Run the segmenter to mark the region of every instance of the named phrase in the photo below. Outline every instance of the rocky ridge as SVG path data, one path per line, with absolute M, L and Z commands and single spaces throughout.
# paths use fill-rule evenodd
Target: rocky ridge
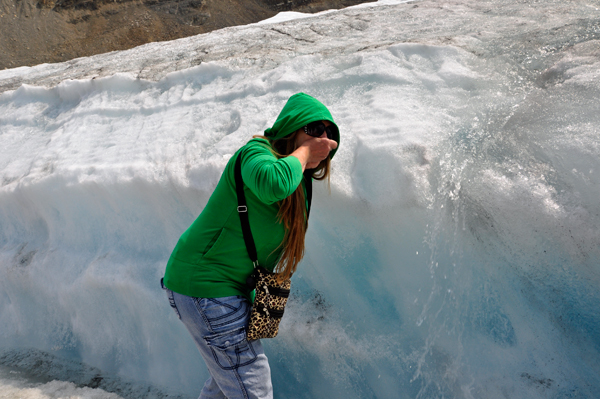
M 0 0 L 0 69 L 57 62 L 118 50 L 123 50 L 151 42 L 165 41 L 204 33 L 230 26 L 253 23 L 273 16 L 282 11 L 316 12 L 328 9 L 341 8 L 365 2 L 364 0 Z

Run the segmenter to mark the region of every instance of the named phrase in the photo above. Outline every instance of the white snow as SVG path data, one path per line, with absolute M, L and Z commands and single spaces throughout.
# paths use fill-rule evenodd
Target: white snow
M 115 394 L 106 392 L 101 389 L 97 389 L 85 387 L 79 388 L 70 382 L 58 381 L 52 381 L 47 383 L 36 385 L 32 387 L 25 387 L 15 383 L 10 379 L 8 383 L 0 380 L 0 398 L 5 399 L 89 399 L 120 399 L 121 397 Z
M 268 24 L 277 24 L 294 20 L 321 16 L 330 13 L 339 11 L 334 9 L 318 12 L 313 14 L 291 11 L 280 12 L 273 17 L 258 22 L 259 25 Z M 347 7 L 346 10 L 357 9 L 369 7 L 374 7 L 388 5 L 396 5 L 400 4 L 417 2 L 420 0 L 378 0 L 371 2 L 358 4 L 358 5 Z

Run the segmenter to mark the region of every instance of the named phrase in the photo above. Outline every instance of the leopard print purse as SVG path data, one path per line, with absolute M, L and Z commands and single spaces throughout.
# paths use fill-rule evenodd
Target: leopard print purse
M 277 275 L 269 271 L 258 264 L 256 249 L 250 228 L 241 172 L 241 153 L 237 158 L 234 171 L 238 201 L 238 213 L 240 217 L 244 239 L 249 256 L 253 263 L 254 270 L 247 280 L 248 289 L 255 289 L 255 297 L 246 333 L 248 341 L 264 338 L 273 338 L 278 334 L 280 322 L 290 293 L 291 282 L 288 278 L 280 284 L 277 280 Z M 307 209 L 307 217 L 310 210 L 312 187 L 312 177 L 306 174 L 305 183 L 308 204 Z
M 263 267 L 257 266 L 249 280 L 254 280 L 256 293 L 247 330 L 247 340 L 253 340 L 263 338 L 273 338 L 278 334 L 279 328 L 279 324 L 284 313 L 284 309 L 290 293 L 291 282 L 289 278 L 282 283 L 278 283 L 275 273 L 271 273 Z M 253 284 L 250 281 L 249 285 Z

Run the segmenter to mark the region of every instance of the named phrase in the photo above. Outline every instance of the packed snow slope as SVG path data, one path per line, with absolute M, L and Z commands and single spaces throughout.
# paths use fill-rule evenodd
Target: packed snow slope
M 354 8 L 286 22 L 229 28 L 199 36 L 56 64 L 0 71 L 0 364 L 45 380 L 57 379 L 130 397 L 197 396 L 207 373 L 194 345 L 158 285 L 168 257 L 178 238 L 203 209 L 228 159 L 239 147 L 271 125 L 290 94 L 302 91 L 317 97 L 329 107 L 343 135 L 330 184 L 316 183 L 305 258 L 293 279 L 293 294 L 278 338 L 265 341 L 277 398 L 593 398 L 600 392 L 600 7 L 597 1 L 469 0 L 444 2 L 427 1 Z

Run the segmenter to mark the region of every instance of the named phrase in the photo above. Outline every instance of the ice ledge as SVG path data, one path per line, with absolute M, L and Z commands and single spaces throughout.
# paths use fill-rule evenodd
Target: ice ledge
M 475 53 L 503 57 L 507 56 L 521 61 L 536 57 L 536 62 L 523 65 L 539 69 L 550 66 L 561 57 L 554 54 L 563 49 L 561 43 L 541 43 L 535 38 L 544 38 L 547 31 L 552 30 L 555 38 L 579 37 L 581 41 L 600 39 L 600 32 L 594 29 L 593 21 L 600 19 L 600 11 L 590 5 L 590 1 L 564 1 L 546 2 L 544 7 L 524 7 L 518 2 L 468 1 L 441 4 L 434 0 L 423 0 L 416 3 L 389 4 L 378 7 L 354 7 L 303 19 L 279 23 L 276 30 L 272 24 L 231 27 L 201 35 L 165 42 L 151 43 L 124 51 L 107 53 L 56 64 L 45 64 L 0 71 L 0 93 L 16 89 L 25 83 L 52 88 L 63 81 L 71 79 L 90 79 L 122 73 L 130 73 L 140 79 L 158 81 L 169 73 L 190 68 L 205 62 L 218 61 L 234 68 L 259 67 L 270 69 L 294 57 L 309 54 L 350 54 L 404 42 L 415 42 L 433 44 L 451 44 Z M 472 37 L 472 41 L 455 40 L 460 37 Z M 519 43 L 519 46 L 507 47 L 506 43 Z M 480 20 L 490 21 L 486 26 L 481 26 Z M 385 12 L 380 12 L 380 7 L 386 7 Z

